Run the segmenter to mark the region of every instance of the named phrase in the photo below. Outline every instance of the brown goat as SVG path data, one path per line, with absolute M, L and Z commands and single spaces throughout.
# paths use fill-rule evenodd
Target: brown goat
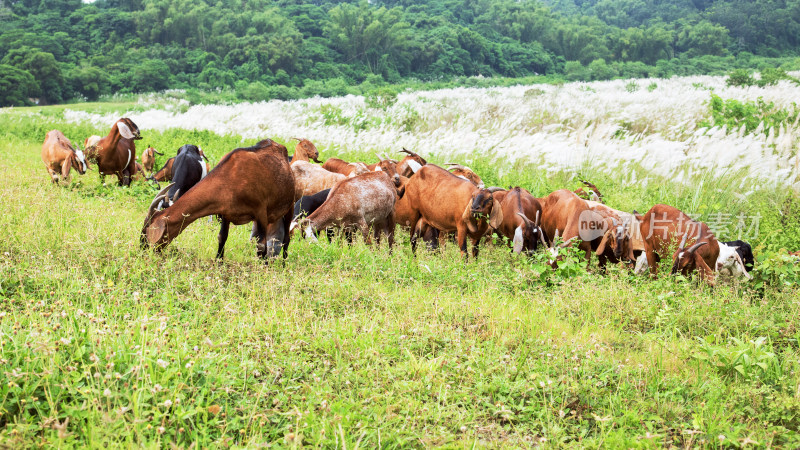
M 42 148 L 41 157 L 50 176 L 53 183 L 58 183 L 60 179 L 68 183 L 70 170 L 73 168 L 81 175 L 85 173 L 88 168 L 84 154 L 79 148 L 75 149 L 70 141 L 58 130 L 51 130 L 46 135 Z
M 285 146 L 266 139 L 249 148 L 238 148 L 227 154 L 211 172 L 191 189 L 179 197 L 173 205 L 161 211 L 155 211 L 155 207 L 164 197 L 169 185 L 152 202 L 141 232 L 141 242 L 143 246 L 149 245 L 159 250 L 167 245 L 195 220 L 206 216 L 217 215 L 221 221 L 217 257 L 222 258 L 230 224 L 239 225 L 255 221 L 261 231 L 266 229 L 266 233 L 259 233 L 258 255 L 263 258 L 268 257 L 270 234 L 277 226 L 284 232 L 280 235 L 284 257 L 286 257 L 289 237 L 288 229 L 293 205 L 294 181 L 288 162 L 288 154 Z
M 142 167 L 148 172 L 152 172 L 154 167 L 155 161 L 155 154 L 162 156 L 164 155 L 157 151 L 152 147 L 148 146 L 144 151 L 141 158 L 142 162 Z
M 318 163 L 322 163 L 319 159 L 319 152 L 313 143 L 307 139 L 303 138 L 290 138 L 298 141 L 296 146 L 294 155 L 289 159 L 293 163 L 297 161 L 304 161 L 308 162 L 311 160 Z
M 587 200 L 587 204 L 591 210 L 603 216 L 610 225 L 605 232 L 595 252 L 599 259 L 601 267 L 605 265 L 605 260 L 610 260 L 615 263 L 620 262 L 635 263 L 637 255 L 644 251 L 644 242 L 641 236 L 639 222 L 633 214 L 616 210 L 600 203 Z
M 151 176 L 151 180 L 152 179 L 158 182 L 168 181 L 172 181 L 172 170 L 175 158 L 176 157 L 170 157 L 165 163 L 156 173 Z
M 333 225 L 343 229 L 357 227 L 362 233 L 366 243 L 370 243 L 369 236 L 369 226 L 373 227 L 376 240 L 379 245 L 381 232 L 385 232 L 388 238 L 389 248 L 393 246 L 395 224 L 393 211 L 396 200 L 397 189 L 389 175 L 383 171 L 380 170 L 344 180 L 331 189 L 325 202 L 303 221 L 306 238 L 316 242 L 315 232 L 329 227 Z
M 541 227 L 550 244 L 554 243 L 557 230 L 566 242 L 576 239 L 582 239 L 579 248 L 585 252 L 587 263 L 590 259 L 592 248 L 592 241 L 596 240 L 598 244 L 603 234 L 605 220 L 602 216 L 592 216 L 587 203 L 569 190 L 563 189 L 552 192 L 546 197 L 538 199 L 543 209 L 542 214 Z
M 134 122 L 127 118 L 121 118 L 112 126 L 108 135 L 86 149 L 87 158 L 91 161 L 96 163 L 103 182 L 106 175 L 112 174 L 117 176 L 119 185 L 126 186 L 130 185 L 131 178 L 136 172 L 135 160 L 136 160 L 135 140 L 141 139 L 139 128 Z
M 405 195 L 409 197 L 409 203 L 411 210 L 411 220 L 414 224 L 411 229 L 411 238 L 412 252 L 416 251 L 417 236 L 425 229 L 418 229 L 416 225 L 422 218 L 426 223 L 442 232 L 456 232 L 458 245 L 463 255 L 467 255 L 467 236 L 471 239 L 473 246 L 473 257 L 477 257 L 479 249 L 478 244 L 490 225 L 498 229 L 504 217 L 498 201 L 493 198 L 491 191 L 478 188 L 470 182 L 456 176 L 442 168 L 428 163 L 420 169 L 408 182 L 405 189 Z
M 673 255 L 672 275 L 679 271 L 686 276 L 697 268 L 701 277 L 710 284 L 714 285 L 714 273 L 711 268 L 716 266 L 720 250 L 718 241 L 705 223 L 694 220 L 678 209 L 668 205 L 657 204 L 642 216 L 635 213 L 640 223 L 641 233 L 644 240 L 645 251 L 651 275 L 655 277 L 657 273 L 657 259 L 663 258 L 669 247 L 681 241 Z M 686 244 L 692 245 L 686 250 Z
M 458 164 L 451 163 L 447 163 L 448 169 L 452 174 L 458 177 L 465 179 L 469 181 L 480 188 L 484 188 L 485 186 L 483 182 L 479 176 L 471 169 L 469 167 Z
M 582 188 L 579 188 L 574 191 L 573 192 L 581 198 L 585 200 L 594 201 L 594 202 L 603 203 L 602 194 L 598 188 L 594 184 L 584 180 L 580 180 L 582 184 L 583 184 L 590 189 L 587 191 Z
M 546 246 L 546 240 L 539 226 L 539 220 L 542 214 L 542 207 L 538 200 L 531 195 L 528 191 L 515 186 L 512 190 L 495 193 L 495 199 L 499 199 L 503 215 L 503 220 L 498 230 L 500 234 L 511 241 L 513 253 L 520 253 L 524 251 L 529 254 L 535 251 L 540 242 Z
M 328 158 L 321 167 L 331 172 L 338 173 L 346 176 L 355 175 L 359 175 L 370 171 L 368 167 L 363 163 L 358 162 L 354 163 L 350 163 L 338 158 Z

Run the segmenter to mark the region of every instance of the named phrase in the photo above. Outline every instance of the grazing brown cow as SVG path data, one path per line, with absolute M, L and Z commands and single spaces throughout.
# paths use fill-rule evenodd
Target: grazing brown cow
M 58 183 L 60 179 L 66 182 L 69 182 L 69 177 L 70 169 L 74 168 L 80 174 L 84 174 L 88 168 L 83 152 L 79 148 L 75 149 L 67 138 L 58 130 L 52 130 L 46 134 L 42 148 L 41 157 L 50 176 L 53 183 Z
M 288 154 L 285 146 L 266 139 L 251 147 L 235 149 L 220 160 L 219 164 L 201 181 L 175 201 L 172 205 L 161 211 L 155 211 L 156 206 L 166 197 L 169 186 L 163 189 L 151 204 L 141 232 L 142 247 L 149 245 L 159 250 L 167 245 L 195 220 L 206 216 L 217 215 L 221 221 L 217 257 L 222 258 L 230 224 L 239 225 L 254 221 L 263 232 L 258 233 L 258 255 L 263 258 L 278 255 L 276 249 L 282 248 L 284 257 L 286 257 L 289 240 L 288 230 L 293 205 L 294 181 L 288 161 Z M 270 247 L 273 235 L 279 242 L 279 246 Z
M 117 175 L 119 186 L 129 186 L 131 178 L 136 172 L 135 160 L 136 160 L 135 140 L 141 139 L 139 128 L 134 122 L 127 118 L 121 118 L 112 126 L 108 135 L 86 149 L 88 159 L 97 164 L 101 179 L 104 183 L 105 175 Z

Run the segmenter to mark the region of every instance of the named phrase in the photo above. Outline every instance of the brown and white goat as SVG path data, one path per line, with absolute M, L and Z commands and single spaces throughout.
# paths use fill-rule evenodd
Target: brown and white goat
M 89 160 L 96 163 L 103 182 L 106 175 L 112 174 L 117 176 L 119 185 L 126 186 L 130 185 L 131 178 L 136 172 L 135 160 L 136 160 L 135 140 L 142 139 L 137 125 L 128 118 L 120 118 L 111 128 L 109 134 L 85 149 Z
M 154 167 L 155 161 L 155 154 L 162 156 L 164 155 L 153 148 L 154 147 L 149 146 L 144 150 L 141 158 L 142 162 L 142 167 L 148 172 L 152 172 Z
M 51 130 L 46 135 L 42 148 L 41 157 L 50 176 L 53 183 L 58 183 L 60 179 L 67 183 L 69 179 L 70 170 L 74 168 L 81 175 L 85 173 L 88 168 L 84 154 L 79 148 L 73 148 L 72 143 L 58 130 Z
M 494 198 L 499 200 L 503 215 L 503 220 L 497 231 L 512 243 L 512 252 L 518 254 L 524 251 L 529 254 L 536 250 L 540 242 L 546 246 L 546 240 L 539 226 L 539 220 L 542 214 L 542 207 L 538 200 L 531 195 L 528 191 L 515 186 L 512 190 L 494 193 Z
M 155 207 L 165 198 L 169 186 L 163 189 L 151 204 L 141 232 L 141 246 L 149 245 L 159 250 L 167 245 L 195 220 L 206 216 L 217 215 L 222 222 L 219 235 L 217 257 L 222 258 L 230 224 L 239 225 L 255 221 L 260 230 L 267 230 L 258 236 L 258 255 L 263 258 L 269 257 L 269 242 L 272 231 L 278 229 L 284 256 L 286 258 L 289 236 L 288 230 L 293 205 L 294 181 L 288 162 L 288 154 L 285 146 L 266 139 L 251 147 L 238 148 L 227 154 L 211 172 L 191 189 L 177 199 L 174 204 L 161 211 L 155 211 Z
M 379 245 L 381 232 L 386 232 L 390 249 L 394 242 L 394 231 L 395 225 L 393 212 L 396 199 L 397 189 L 394 182 L 387 173 L 380 170 L 344 180 L 331 189 L 327 199 L 317 210 L 302 221 L 306 238 L 316 242 L 315 232 L 333 226 L 345 229 L 356 227 L 362 232 L 365 242 L 370 244 L 369 235 L 369 228 L 373 226 L 375 239 Z M 402 196 L 402 191 L 398 194 Z
M 159 182 L 167 181 L 171 181 L 173 176 L 173 168 L 175 157 L 170 157 L 165 163 L 156 173 L 151 175 L 150 179 Z
M 467 238 L 469 237 L 473 245 L 473 257 L 477 257 L 479 249 L 478 244 L 490 225 L 498 229 L 503 220 L 503 213 L 499 202 L 495 200 L 490 190 L 479 188 L 469 181 L 456 176 L 439 166 L 428 164 L 420 169 L 408 182 L 405 189 L 405 195 L 409 197 L 409 203 L 411 210 L 411 220 L 414 224 L 411 228 L 411 238 L 412 252 L 416 251 L 417 237 L 426 230 L 417 228 L 417 223 L 421 220 L 444 233 L 456 232 L 458 245 L 463 255 L 467 255 Z
M 687 275 L 697 269 L 704 280 L 713 285 L 715 276 L 713 271 L 720 251 L 719 245 L 716 238 L 705 223 L 694 220 L 678 209 L 668 205 L 657 204 L 643 215 L 636 214 L 636 218 L 640 221 L 641 232 L 644 242 L 646 256 L 651 275 L 656 277 L 657 271 L 657 260 L 664 257 L 670 246 L 674 245 L 680 241 L 673 255 L 672 275 L 680 271 L 683 275 Z

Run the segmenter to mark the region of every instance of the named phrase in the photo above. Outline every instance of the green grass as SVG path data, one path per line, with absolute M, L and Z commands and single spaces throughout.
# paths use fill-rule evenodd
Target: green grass
M 140 250 L 137 237 L 154 188 L 100 186 L 96 172 L 74 177 L 71 186 L 52 186 L 39 158 L 41 134 L 56 126 L 71 137 L 97 132 L 86 126 L 60 124 L 56 113 L 38 118 L 15 118 L 15 113 L 0 115 L 0 196 L 2 200 L 0 264 L 0 445 L 12 447 L 224 446 L 405 447 L 492 447 L 521 446 L 610 448 L 703 447 L 796 447 L 800 446 L 799 288 L 769 286 L 759 292 L 742 283 L 711 288 L 694 280 L 635 278 L 619 267 L 599 276 L 593 263 L 589 273 L 541 285 L 526 259 L 513 257 L 505 246 L 484 246 L 479 259 L 465 264 L 454 246 L 412 258 L 406 232 L 400 233 L 395 251 L 357 244 L 292 242 L 287 261 L 266 265 L 257 259 L 247 226 L 232 227 L 224 263 L 215 263 L 217 224 L 197 220 L 161 254 Z M 758 247 L 794 247 L 797 222 L 781 222 L 783 206 L 797 198 L 781 190 L 759 190 L 742 202 L 730 193 L 737 174 L 687 187 L 656 178 L 646 188 L 626 185 L 615 177 L 587 168 L 582 174 L 604 189 L 609 205 L 642 211 L 658 201 L 677 206 L 764 213 Z M 547 176 L 530 164 L 498 171 L 499 162 L 477 157 L 471 163 L 489 185 L 520 184 L 539 196 L 560 187 L 579 187 L 569 172 Z M 190 142 L 199 143 L 215 161 L 241 142 L 239 137 L 177 131 L 155 133 L 144 130 L 145 140 L 165 150 Z M 372 152 L 342 151 L 344 158 L 371 158 Z

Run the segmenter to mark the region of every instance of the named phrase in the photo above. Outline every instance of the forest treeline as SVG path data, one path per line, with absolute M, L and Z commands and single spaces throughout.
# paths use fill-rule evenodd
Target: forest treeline
M 93 100 L 105 95 L 180 89 L 229 92 L 239 99 L 252 100 L 340 95 L 389 83 L 442 81 L 475 76 L 520 78 L 540 75 L 568 80 L 589 80 L 724 72 L 734 68 L 784 65 L 788 69 L 800 69 L 800 0 L 377 0 L 354 2 L 286 0 L 98 0 L 91 4 L 75 0 L 0 0 L 0 105 L 22 105 L 34 98 L 45 104 L 80 99 Z

